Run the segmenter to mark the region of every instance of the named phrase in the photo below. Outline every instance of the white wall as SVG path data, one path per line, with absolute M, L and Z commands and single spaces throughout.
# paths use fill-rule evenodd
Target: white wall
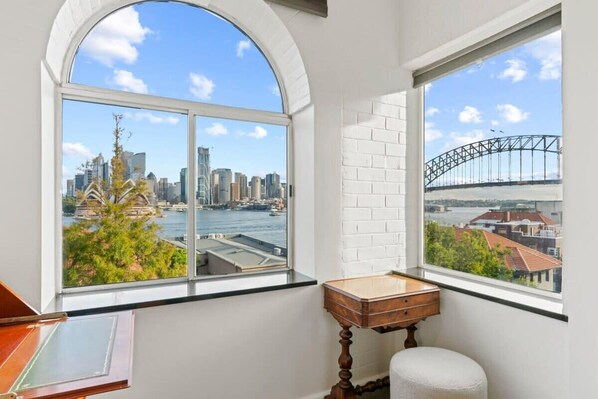
M 298 289 L 139 310 L 137 314 L 135 338 L 134 385 L 131 389 L 107 395 L 114 398 L 193 397 L 226 398 L 256 397 L 281 399 L 317 396 L 337 381 L 338 326 L 324 310 L 321 287 L 307 287 Z M 397 1 L 382 0 L 370 5 L 359 0 L 330 0 L 330 17 L 324 19 L 278 6 L 272 6 L 296 40 L 310 80 L 312 106 L 296 115 L 295 146 L 297 189 L 297 200 L 302 198 L 301 215 L 307 219 L 296 235 L 297 269 L 313 272 L 319 281 L 342 277 L 341 242 L 342 211 L 341 156 L 343 103 L 395 93 L 408 84 L 399 68 L 397 53 L 399 38 L 396 22 Z M 44 56 L 51 26 L 63 0 L 44 1 L 43 7 L 37 2 L 14 0 L 0 3 L 0 45 L 6 55 L 0 68 L 5 77 L 0 94 L 0 107 L 4 132 L 0 149 L 0 169 L 19 171 L 3 175 L 6 191 L 16 195 L 0 195 L 0 277 L 39 308 L 45 300 L 47 286 L 41 283 L 41 272 L 49 261 L 41 254 L 49 251 L 47 244 L 42 245 L 42 237 L 47 237 L 48 227 L 41 224 L 41 211 L 48 211 L 44 201 L 52 192 L 42 192 L 42 168 L 48 168 L 42 149 L 51 146 L 51 139 L 41 139 L 42 120 L 49 121 L 41 113 L 41 84 L 40 63 Z M 404 337 L 401 333 L 381 336 L 372 331 L 356 331 L 354 336 L 355 380 L 371 377 L 385 371 L 390 357 Z

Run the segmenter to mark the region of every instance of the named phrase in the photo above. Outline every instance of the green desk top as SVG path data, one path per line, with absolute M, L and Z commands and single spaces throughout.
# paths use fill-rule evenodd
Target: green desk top
M 18 391 L 101 376 L 107 375 L 110 368 L 111 356 L 117 324 L 118 316 L 113 316 L 70 320 L 65 323 L 58 323 L 52 326 L 53 330 L 34 355 L 32 359 L 11 388 L 12 391 Z

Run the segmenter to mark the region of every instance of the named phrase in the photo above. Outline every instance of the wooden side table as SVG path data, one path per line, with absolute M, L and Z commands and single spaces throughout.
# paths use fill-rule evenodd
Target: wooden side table
M 352 376 L 351 370 L 352 360 L 350 349 L 352 333 L 349 329 L 353 326 L 360 328 L 369 328 L 381 333 L 403 329 L 407 329 L 408 335 L 404 344 L 406 348 L 416 347 L 417 343 L 414 336 L 416 329 L 415 324 L 429 316 L 439 314 L 439 288 L 435 285 L 397 275 L 383 275 L 330 281 L 323 284 L 325 290 L 324 307 L 339 323 L 342 328 L 340 334 L 341 354 L 338 361 L 340 368 L 340 381 L 331 388 L 331 392 L 325 399 L 353 399 L 366 392 L 371 392 L 389 385 L 389 377 L 371 381 L 362 386 L 353 386 L 350 380 Z

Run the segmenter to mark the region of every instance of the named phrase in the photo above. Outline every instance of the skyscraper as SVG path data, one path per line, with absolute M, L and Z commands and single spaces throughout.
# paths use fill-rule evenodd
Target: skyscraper
M 145 152 L 139 153 L 133 155 L 130 159 L 128 167 L 129 171 L 129 178 L 135 181 L 141 180 L 145 176 L 146 164 L 146 153 Z
M 249 196 L 248 194 L 247 181 L 247 176 L 244 174 L 236 171 L 235 176 L 235 183 L 239 183 L 239 197 L 241 198 L 245 198 Z
M 84 188 L 84 175 L 83 173 L 79 173 L 75 175 L 75 191 L 82 191 Z
M 280 176 L 275 171 L 271 174 L 266 174 L 266 194 L 267 198 L 280 198 Z
M 223 169 L 216 169 L 215 171 L 218 175 L 219 182 L 218 185 L 218 204 L 225 204 L 231 201 L 231 183 L 233 182 L 231 169 L 221 168 Z
M 209 148 L 202 147 L 198 147 L 198 159 L 197 194 L 198 204 L 209 204 L 213 202 L 211 198 L 211 181 L 210 183 L 211 176 L 210 157 Z
M 67 197 L 74 197 L 75 195 L 75 183 L 74 179 L 67 179 L 66 184 L 67 187 L 66 194 Z
M 123 151 L 121 156 L 121 160 L 123 164 L 124 174 L 124 179 L 126 180 L 130 178 L 131 178 L 131 158 L 133 157 L 134 153 L 127 151 Z
M 219 174 L 215 171 L 214 170 L 211 174 L 211 196 L 212 204 L 216 204 L 219 203 L 218 193 L 219 187 Z
M 160 178 L 158 182 L 157 197 L 161 200 L 167 200 L 168 198 L 168 186 L 169 188 L 168 178 Z
M 253 176 L 251 180 L 251 195 L 250 195 L 252 199 L 257 199 L 257 200 L 261 199 L 261 178 L 258 176 Z
M 180 197 L 181 202 L 187 204 L 188 201 L 187 198 L 188 178 L 187 173 L 188 169 L 186 168 L 182 168 L 180 172 L 180 184 L 181 184 L 180 188 L 181 194 L 180 192 L 181 199 Z
M 240 187 L 239 183 L 235 182 L 233 183 L 231 183 L 230 188 L 231 197 L 231 201 L 239 201 L 240 199 Z

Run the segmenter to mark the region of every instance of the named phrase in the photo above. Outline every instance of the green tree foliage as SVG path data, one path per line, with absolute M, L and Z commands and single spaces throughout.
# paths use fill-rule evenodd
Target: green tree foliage
M 71 215 L 74 214 L 76 207 L 76 199 L 73 197 L 64 196 L 62 201 L 63 209 L 63 213 Z
M 458 236 L 455 227 L 441 226 L 434 222 L 427 222 L 425 228 L 425 259 L 428 264 L 445 267 L 450 269 L 502 280 L 512 280 L 513 272 L 505 265 L 504 257 L 510 253 L 509 249 L 495 248 L 490 248 L 481 231 L 473 230 L 464 231 Z
M 71 287 L 186 276 L 186 251 L 160 239 L 158 234 L 160 226 L 150 220 L 150 216 L 131 216 L 136 199 L 148 191 L 143 181 L 133 186 L 124 179 L 125 169 L 122 159 L 123 149 L 121 142 L 124 129 L 119 126 L 123 115 L 114 115 L 115 123 L 111 178 L 108 185 L 102 183 L 101 194 L 105 203 L 97 208 L 99 218 L 91 220 L 80 220 L 65 228 L 63 233 L 64 257 L 64 286 Z

